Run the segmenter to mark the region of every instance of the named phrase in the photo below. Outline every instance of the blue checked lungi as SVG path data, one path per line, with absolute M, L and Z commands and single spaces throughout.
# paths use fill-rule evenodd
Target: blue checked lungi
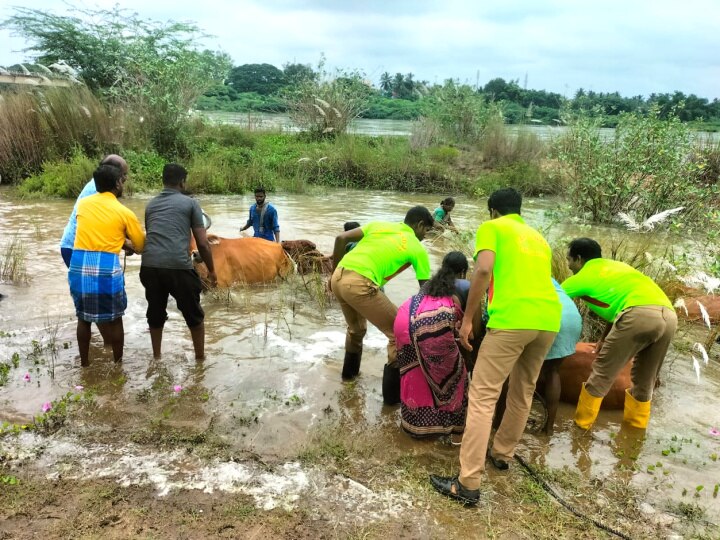
M 75 305 L 77 317 L 83 321 L 98 323 L 111 322 L 123 316 L 127 305 L 127 299 L 125 291 L 124 276 L 118 254 L 74 249 L 72 255 L 68 276 L 70 291 Z

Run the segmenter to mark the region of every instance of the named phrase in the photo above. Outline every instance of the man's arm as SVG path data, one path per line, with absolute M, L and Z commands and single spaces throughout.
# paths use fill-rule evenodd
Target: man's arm
M 462 346 L 471 352 L 472 348 L 470 341 L 473 337 L 473 319 L 480 315 L 482 306 L 483 298 L 489 286 L 492 276 L 495 259 L 495 252 L 488 250 L 482 250 L 478 254 L 469 291 L 464 318 L 459 331 L 459 339 Z
M 280 230 L 277 210 L 272 206 L 268 209 L 272 211 L 271 218 L 272 228 L 275 237 L 275 241 L 280 244 Z
M 613 322 L 606 322 L 606 326 L 604 331 L 602 337 L 597 341 L 593 350 L 594 353 L 599 353 L 603 346 L 606 338 L 613 326 Z
M 207 239 L 206 229 L 203 227 L 193 227 L 192 231 L 198 250 L 208 270 L 208 277 L 207 277 L 210 287 L 215 287 L 217 284 L 217 278 L 214 269 L 214 263 L 210 246 Z
M 364 235 L 362 228 L 357 228 L 342 233 L 336 237 L 333 252 L 333 270 L 335 269 L 344 255 L 346 246 L 349 242 L 360 241 Z
M 249 211 L 249 216 L 247 221 L 245 225 L 241 228 L 240 227 L 240 232 L 242 232 L 252 226 L 252 205 Z

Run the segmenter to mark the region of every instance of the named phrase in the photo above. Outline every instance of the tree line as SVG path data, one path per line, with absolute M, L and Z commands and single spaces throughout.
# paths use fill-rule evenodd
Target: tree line
M 462 85 L 457 81 L 452 81 L 459 86 L 466 86 L 477 94 L 500 105 L 507 122 L 513 124 L 534 123 L 550 125 L 562 124 L 568 114 L 583 112 L 592 116 L 601 116 L 603 126 L 614 127 L 622 113 L 633 112 L 644 114 L 658 108 L 660 119 L 675 116 L 686 122 L 703 122 L 709 127 L 720 127 L 720 99 L 711 100 L 678 91 L 671 93 L 654 93 L 647 97 L 641 95 L 626 97 L 617 92 L 598 92 L 579 88 L 571 98 L 551 91 L 524 88 L 515 80 L 496 78 L 481 86 Z M 266 64 L 245 64 L 233 67 L 224 82 L 215 85 L 198 100 L 198 108 L 202 110 L 224 110 L 240 112 L 284 112 L 288 108 L 283 98 L 286 89 L 308 80 L 316 80 L 320 74 L 309 65 L 288 62 L 281 68 Z M 413 73 L 404 74 L 383 72 L 376 83 L 357 76 L 370 87 L 367 105 L 360 115 L 365 118 L 414 119 L 427 115 L 428 98 L 435 94 L 443 85 L 417 79 Z

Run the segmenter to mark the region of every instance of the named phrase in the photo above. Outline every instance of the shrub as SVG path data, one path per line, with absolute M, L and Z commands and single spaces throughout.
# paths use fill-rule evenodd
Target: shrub
M 325 78 L 308 79 L 296 86 L 287 88 L 285 96 L 288 106 L 288 113 L 294 124 L 314 138 L 331 137 L 346 133 L 349 124 L 365 110 L 370 93 L 370 89 L 363 81 L 359 73 L 338 72 L 333 79 L 328 78 L 321 65 L 319 70 Z
M 488 104 L 483 97 L 467 85 L 460 85 L 449 79 L 443 86 L 435 89 L 433 94 L 424 100 L 426 116 L 437 123 L 448 140 L 459 142 L 475 142 L 479 140 L 490 118 L 499 115 L 500 111 L 495 104 Z
M 97 161 L 89 158 L 78 148 L 69 161 L 59 161 L 47 162 L 43 164 L 43 172 L 23 180 L 18 189 L 19 193 L 24 196 L 35 196 L 76 198 L 90 178 L 97 165 Z
M 558 194 L 561 188 L 556 178 L 541 168 L 537 163 L 517 162 L 498 169 L 481 174 L 474 185 L 474 195 L 482 197 L 488 196 L 495 190 L 507 187 L 512 187 L 526 196 L 549 195 Z
M 448 146 L 432 147 L 428 149 L 427 154 L 430 159 L 437 162 L 451 164 L 456 162 L 461 152 L 456 148 Z
M 568 181 L 568 195 L 576 213 L 582 215 L 587 214 L 596 222 L 612 222 L 620 212 L 630 214 L 639 222 L 664 210 L 680 206 L 686 208 L 677 218 L 689 222 L 701 220 L 707 208 L 716 206 L 720 199 L 717 187 L 700 186 L 693 181 L 692 144 L 688 127 L 675 116 L 663 121 L 659 118 L 657 109 L 652 109 L 645 118 L 635 114 L 625 114 L 621 116 L 613 138 L 607 142 L 602 139 L 599 130 L 600 119 L 581 118 L 573 123 L 567 135 L 560 140 L 556 149 L 557 156 L 564 165 L 564 172 Z
M 212 147 L 209 151 L 198 155 L 194 158 L 188 169 L 188 190 L 195 192 L 212 193 L 216 194 L 237 193 L 244 192 L 255 187 L 251 184 L 253 175 L 249 174 L 247 166 L 252 162 L 253 154 L 249 148 L 232 148 Z
M 129 170 L 128 181 L 126 188 L 131 195 L 135 191 L 156 191 L 162 189 L 162 169 L 168 161 L 153 151 L 144 151 L 138 152 L 130 150 L 123 153 L 123 157 L 127 161 Z
M 543 141 L 534 133 L 526 128 L 520 128 L 513 133 L 509 131 L 502 117 L 494 116 L 489 119 L 483 132 L 479 147 L 482 153 L 484 163 L 490 167 L 501 167 L 518 162 L 537 163 L 541 157 L 546 154 L 547 148 Z

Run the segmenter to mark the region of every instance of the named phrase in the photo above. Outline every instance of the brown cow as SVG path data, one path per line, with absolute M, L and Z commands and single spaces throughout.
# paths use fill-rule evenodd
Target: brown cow
M 297 272 L 303 275 L 315 272 L 325 275 L 331 275 L 333 268 L 333 264 L 332 257 L 325 255 L 317 250 L 316 246 L 312 241 L 302 239 L 298 240 L 281 241 L 281 245 L 297 265 Z
M 592 364 L 598 354 L 593 351 L 595 344 L 589 343 L 577 343 L 575 354 L 565 359 L 559 369 L 561 381 L 561 401 L 575 405 L 577 404 L 583 382 L 587 381 L 592 370 Z M 617 377 L 610 390 L 602 402 L 601 409 L 624 409 L 625 390 L 632 386 L 630 374 L 632 362 L 628 362 Z
M 280 244 L 263 239 L 251 237 L 235 238 L 222 238 L 215 235 L 208 235 L 208 239 L 212 251 L 218 287 L 229 287 L 236 284 L 248 284 L 272 282 L 278 277 L 284 277 L 294 271 L 294 264 Z M 203 281 L 207 275 L 207 268 L 194 254 L 193 259 L 195 268 Z M 195 250 L 194 241 L 190 249 Z
M 704 322 L 699 304 L 702 304 L 708 315 L 711 323 L 716 323 L 720 322 L 720 296 L 710 295 L 701 295 L 692 297 L 682 297 L 682 304 L 676 301 L 676 310 L 678 317 L 694 322 Z

